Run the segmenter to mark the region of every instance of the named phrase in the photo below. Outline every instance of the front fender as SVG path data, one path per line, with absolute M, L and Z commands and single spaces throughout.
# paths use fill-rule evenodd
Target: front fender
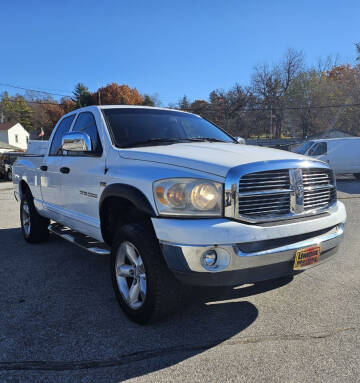
M 109 197 L 118 197 L 123 198 L 129 201 L 140 210 L 146 214 L 151 217 L 155 217 L 157 215 L 152 206 L 145 195 L 138 189 L 130 185 L 117 183 L 109 185 L 105 188 L 101 195 L 99 203 L 99 212 L 101 212 L 102 206 L 105 200 Z

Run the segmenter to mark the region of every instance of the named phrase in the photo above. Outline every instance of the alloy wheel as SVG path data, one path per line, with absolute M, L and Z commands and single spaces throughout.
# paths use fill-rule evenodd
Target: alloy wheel
M 30 234 L 31 225 L 30 216 L 30 211 L 28 203 L 24 199 L 21 213 L 23 228 L 26 236 L 27 238 Z
M 138 251 L 134 245 L 127 241 L 123 241 L 119 247 L 116 256 L 115 268 L 117 284 L 120 292 L 124 300 L 129 307 L 136 310 L 141 308 L 145 301 L 147 289 L 146 274 L 144 265 L 141 257 Z

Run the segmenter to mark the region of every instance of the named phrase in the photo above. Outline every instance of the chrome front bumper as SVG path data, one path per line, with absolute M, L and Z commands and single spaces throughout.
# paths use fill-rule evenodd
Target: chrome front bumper
M 185 283 L 191 284 L 214 285 L 233 285 L 254 282 L 261 280 L 270 279 L 288 275 L 293 273 L 293 264 L 297 250 L 317 245 L 321 247 L 321 254 L 320 261 L 313 266 L 320 264 L 336 253 L 339 244 L 343 236 L 344 230 L 344 223 L 340 223 L 323 234 L 295 242 L 251 252 L 245 252 L 241 250 L 243 244 L 220 245 L 208 246 L 173 244 L 166 242 L 160 242 L 165 259 L 169 267 L 179 279 Z M 202 261 L 202 257 L 205 252 L 211 250 L 215 250 L 218 255 L 218 264 L 213 267 L 206 267 Z M 274 239 L 274 243 L 283 241 L 287 238 Z

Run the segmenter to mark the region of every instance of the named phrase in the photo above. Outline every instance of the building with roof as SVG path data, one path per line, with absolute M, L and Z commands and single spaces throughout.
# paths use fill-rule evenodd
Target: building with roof
M 19 151 L 22 149 L 18 149 L 20 148 L 8 144 L 4 142 L 0 141 L 0 153 L 13 152 Z
M 309 139 L 321 139 L 338 138 L 353 137 L 352 135 L 348 133 L 341 130 L 335 129 L 328 129 L 320 133 L 315 134 L 310 136 Z
M 0 123 L 0 141 L 7 144 L 20 149 L 25 150 L 27 149 L 27 145 L 29 138 L 29 134 L 27 131 L 20 123 L 13 122 L 11 123 Z

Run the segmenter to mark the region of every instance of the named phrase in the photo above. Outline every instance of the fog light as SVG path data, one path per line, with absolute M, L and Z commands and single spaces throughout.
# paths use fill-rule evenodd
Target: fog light
M 217 261 L 217 252 L 214 250 L 208 250 L 203 254 L 202 259 L 204 265 L 209 267 L 215 265 Z

